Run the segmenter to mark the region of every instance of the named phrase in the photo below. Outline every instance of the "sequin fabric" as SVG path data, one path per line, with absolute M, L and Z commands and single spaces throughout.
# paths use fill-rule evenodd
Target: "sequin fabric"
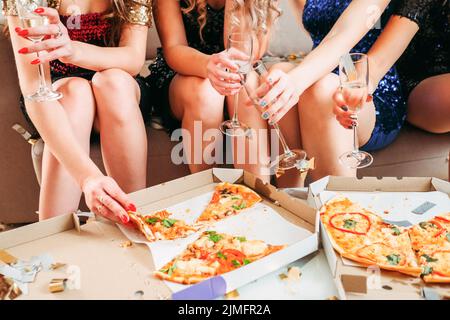
M 392 67 L 381 80 L 373 94 L 376 111 L 376 122 L 374 130 L 369 141 L 362 149 L 369 151 L 383 148 L 393 141 L 402 127 L 406 118 L 406 104 L 402 92 L 399 77 L 395 67 Z M 312 37 L 314 47 L 318 46 L 323 39 L 331 29 L 342 13 L 350 4 L 351 0 L 307 0 L 304 8 L 303 17 L 303 24 Z M 350 51 L 354 52 L 367 53 L 377 39 L 380 34 L 382 29 L 374 28 L 368 32 L 364 38 Z M 384 26 L 391 14 L 391 8 L 387 8 L 381 19 L 381 25 Z M 335 69 L 334 73 L 339 73 Z
M 450 0 L 398 0 L 393 14 L 408 18 L 419 26 L 419 30 L 413 39 L 405 52 L 399 60 L 397 64 L 403 88 L 407 95 L 424 79 L 441 74 L 450 73 Z
M 152 1 L 148 0 L 129 0 L 125 2 L 127 10 L 125 19 L 126 18 L 129 23 L 142 25 L 146 26 L 151 27 L 152 21 Z
M 224 50 L 223 36 L 224 20 L 224 9 L 216 10 L 207 4 L 207 17 L 206 24 L 202 31 L 203 42 L 199 34 L 200 27 L 198 23 L 198 14 L 195 10 L 188 14 L 183 13 L 182 16 L 186 34 L 187 41 L 189 46 L 205 54 L 212 54 L 220 52 Z M 163 48 L 158 48 L 155 61 L 149 68 L 151 73 L 147 80 L 151 93 L 154 113 L 162 118 L 164 127 L 170 132 L 180 127 L 179 121 L 172 115 L 169 102 L 169 87 L 172 80 L 177 73 L 169 67 L 164 57 Z M 180 1 L 181 8 L 187 8 L 187 3 L 183 0 Z
M 200 27 L 198 23 L 198 14 L 195 10 L 188 14 L 183 13 L 183 19 L 188 45 L 193 48 L 205 54 L 212 54 L 220 52 L 224 50 L 223 39 L 224 15 L 224 10 L 215 10 L 208 5 L 207 8 L 207 19 L 205 27 L 202 31 L 203 35 L 203 42 L 199 33 Z M 155 62 L 149 67 L 151 74 L 148 79 L 150 86 L 156 88 L 160 89 L 169 84 L 176 73 L 170 68 L 165 60 L 163 50 L 162 48 L 158 48 Z M 187 8 L 187 4 L 185 1 L 181 0 L 181 8 Z

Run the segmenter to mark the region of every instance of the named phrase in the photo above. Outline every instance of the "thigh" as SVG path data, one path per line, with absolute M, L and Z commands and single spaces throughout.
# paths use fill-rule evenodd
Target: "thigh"
M 68 77 L 56 81 L 53 85 L 55 89 L 61 92 L 63 96 L 59 101 L 67 113 L 72 123 L 82 121 L 86 121 L 83 123 L 74 123 L 80 126 L 91 123 L 95 115 L 95 101 L 93 91 L 90 82 L 85 79 L 77 77 Z
M 448 132 L 450 117 L 450 73 L 440 75 L 428 78 L 419 83 L 412 91 L 408 100 L 408 121 L 417 126 L 429 131 L 439 133 Z
M 196 118 L 202 118 L 219 114 L 223 114 L 224 98 L 213 88 L 208 79 L 206 79 L 194 76 L 185 76 L 177 74 L 170 83 L 168 96 L 171 112 L 178 120 L 182 120 L 185 114 L 186 107 L 195 115 Z

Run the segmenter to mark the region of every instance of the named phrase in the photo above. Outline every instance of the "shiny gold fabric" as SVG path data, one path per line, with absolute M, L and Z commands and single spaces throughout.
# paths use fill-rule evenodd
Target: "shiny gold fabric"
M 127 9 L 126 16 L 127 22 L 133 24 L 137 24 L 146 26 L 151 27 L 152 21 L 152 0 L 126 0 L 125 3 Z
M 133 24 L 137 24 L 146 26 L 151 27 L 152 21 L 152 0 L 125 0 L 126 14 L 125 18 L 127 22 Z M 2 0 L 2 11 L 3 15 L 8 16 L 13 16 L 17 15 L 15 0 Z M 48 7 L 59 9 L 60 4 L 62 0 L 48 0 Z

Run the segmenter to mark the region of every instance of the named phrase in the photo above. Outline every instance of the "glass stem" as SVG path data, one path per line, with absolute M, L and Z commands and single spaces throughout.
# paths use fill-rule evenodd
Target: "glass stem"
M 45 73 L 44 66 L 43 64 L 39 64 L 38 71 L 39 69 L 39 91 L 43 91 L 47 89 L 47 86 Z M 37 52 L 37 56 L 38 60 L 40 56 L 39 53 L 40 52 Z
M 278 136 L 284 151 L 285 156 L 286 155 L 291 154 L 291 151 L 286 142 L 284 136 L 281 131 L 279 126 L 278 123 L 275 123 L 272 125 L 274 129 Z
M 357 125 L 355 124 L 352 125 L 353 133 L 353 154 L 355 154 L 359 153 L 359 148 L 357 132 Z M 356 119 L 355 120 L 356 122 Z
M 234 111 L 232 119 L 232 123 L 238 125 L 239 125 L 238 114 L 239 101 L 239 97 L 240 91 L 234 96 Z

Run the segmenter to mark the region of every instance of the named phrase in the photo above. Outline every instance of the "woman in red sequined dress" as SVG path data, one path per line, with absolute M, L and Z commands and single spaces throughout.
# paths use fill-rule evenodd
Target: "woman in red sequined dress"
M 77 210 L 83 192 L 88 206 L 94 212 L 116 221 L 127 223 L 129 219 L 126 210 L 135 208 L 125 193 L 144 188 L 146 184 L 147 144 L 144 122 L 139 106 L 145 104 L 140 89 L 143 84 L 137 76 L 145 61 L 147 33 L 151 20 L 151 0 L 48 0 L 48 7 L 36 9 L 35 13 L 48 18 L 49 25 L 23 29 L 18 18 L 14 0 L 2 0 L 4 13 L 8 18 L 8 24 L 15 55 L 21 89 L 24 95 L 35 91 L 38 84 L 37 66 L 42 63 L 52 78 L 53 88 L 64 95 L 59 101 L 34 102 L 25 100 L 26 111 L 46 144 L 43 161 L 42 180 L 39 209 L 40 219 L 45 219 Z M 99 131 L 104 162 L 108 175 L 104 175 L 89 157 L 90 136 L 93 128 Z M 31 36 L 45 36 L 44 41 L 35 44 L 26 39 Z M 38 60 L 36 53 L 41 52 Z

